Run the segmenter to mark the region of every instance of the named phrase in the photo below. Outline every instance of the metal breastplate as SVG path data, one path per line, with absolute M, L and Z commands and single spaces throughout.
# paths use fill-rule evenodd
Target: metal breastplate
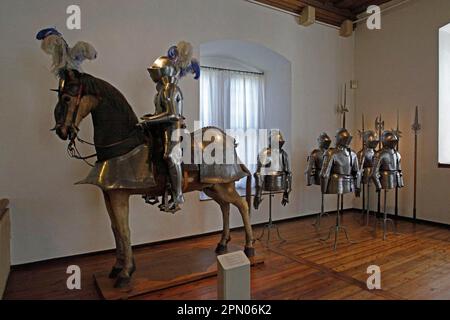
M 346 149 L 334 149 L 331 161 L 333 161 L 327 165 L 332 165 L 329 178 L 328 183 L 325 194 L 343 194 L 348 193 L 355 192 L 355 178 L 352 171 L 354 164 L 358 161 L 355 153 Z
M 163 88 L 159 91 L 155 97 L 155 114 L 158 114 L 164 112 L 168 109 L 168 104 L 173 103 L 175 109 L 174 111 L 176 115 L 183 116 L 183 97 L 180 89 L 175 84 L 171 84 Z M 172 95 L 173 102 L 166 98 L 166 96 L 171 96 L 171 95 L 166 92 L 164 92 L 172 89 L 175 93 Z
M 262 176 L 263 180 L 262 189 L 266 191 L 271 191 L 273 192 L 285 190 L 286 186 L 286 174 L 283 161 L 283 151 L 279 152 L 273 152 L 268 147 L 261 152 L 259 157 L 260 165 L 260 170 L 259 174 Z
M 401 172 L 400 164 L 401 158 L 399 153 L 391 149 L 382 149 L 379 154 L 380 162 L 380 168 L 378 173 L 379 179 L 380 184 L 382 189 L 393 189 L 397 187 L 402 188 L 404 185 L 403 176 Z

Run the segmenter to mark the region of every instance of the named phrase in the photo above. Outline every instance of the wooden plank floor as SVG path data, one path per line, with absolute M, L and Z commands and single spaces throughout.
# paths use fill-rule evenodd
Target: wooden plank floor
M 265 264 L 252 268 L 252 299 L 259 299 L 404 299 L 450 299 L 450 232 L 448 228 L 398 221 L 398 234 L 389 234 L 388 239 L 383 242 L 381 229 L 374 235 L 373 228 L 361 226 L 359 213 L 354 212 L 344 214 L 343 224 L 347 226 L 351 240 L 357 242 L 353 244 L 346 242 L 344 235 L 340 234 L 338 250 L 334 252 L 331 248 L 331 242 L 323 243 L 318 238 L 326 236 L 328 229 L 334 222 L 334 215 L 323 219 L 321 231 L 317 232 L 311 225 L 313 218 L 308 218 L 280 223 L 280 232 L 288 241 L 282 245 L 274 239 L 268 244 L 257 242 L 256 246 L 258 253 L 265 255 Z M 112 253 L 99 254 L 54 260 L 15 268 L 10 277 L 4 299 L 99 299 L 92 277 L 93 273 L 110 268 L 114 260 Z M 189 284 L 171 288 L 138 297 L 140 299 L 216 299 L 216 278 L 209 278 Z M 135 255 L 151 258 L 152 253 L 173 248 L 189 248 L 208 245 L 213 250 L 220 235 L 209 235 L 191 239 L 143 247 L 135 249 Z M 66 267 L 71 264 L 80 265 L 82 272 L 82 289 L 70 291 L 66 287 Z M 369 276 L 366 272 L 368 265 L 378 265 L 381 269 L 381 290 L 367 290 L 366 280 Z M 234 244 L 243 244 L 243 231 L 233 231 L 232 235 Z M 256 227 L 255 234 L 259 234 L 261 227 Z

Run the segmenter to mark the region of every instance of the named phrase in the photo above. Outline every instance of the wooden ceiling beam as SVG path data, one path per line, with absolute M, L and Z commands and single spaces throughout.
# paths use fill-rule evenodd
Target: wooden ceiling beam
M 356 21 L 358 14 L 365 12 L 369 5 L 380 5 L 390 1 L 391 0 L 255 0 L 255 1 L 297 14 L 301 14 L 304 7 L 311 6 L 316 9 L 316 19 L 319 21 L 336 26 L 340 26 L 346 20 Z
M 336 26 L 340 26 L 343 21 L 349 19 L 351 20 L 356 19 L 356 16 L 349 14 L 347 11 L 345 15 L 336 13 L 336 11 L 332 11 L 325 9 L 323 5 L 320 7 L 316 7 L 310 2 L 305 1 L 293 0 L 255 0 L 258 2 L 269 5 L 275 7 L 297 14 L 301 14 L 304 7 L 311 5 L 316 8 L 316 20 Z

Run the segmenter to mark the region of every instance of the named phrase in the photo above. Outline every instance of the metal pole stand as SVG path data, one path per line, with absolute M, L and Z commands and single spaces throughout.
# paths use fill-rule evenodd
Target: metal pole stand
M 387 189 L 384 189 L 384 208 L 383 217 L 382 221 L 381 221 L 378 218 L 375 225 L 375 234 L 378 223 L 379 222 L 382 222 L 383 225 L 383 240 L 386 240 L 387 236 L 387 231 L 388 233 L 387 227 L 389 221 L 392 224 L 394 232 L 394 234 L 397 234 L 396 228 L 395 224 L 393 220 L 387 217 Z
M 363 212 L 362 224 L 364 224 L 364 212 L 365 214 L 366 226 L 369 226 L 370 220 L 370 212 L 371 214 L 370 205 L 370 180 L 367 184 L 367 200 L 364 205 L 365 205 Z M 375 214 L 375 219 L 376 217 L 376 212 Z M 364 189 L 364 184 L 363 187 Z
M 321 239 L 319 240 L 324 241 L 328 241 L 331 237 L 332 232 L 334 232 L 335 236 L 334 244 L 333 246 L 335 252 L 337 248 L 338 235 L 341 230 L 344 231 L 346 238 L 348 242 L 353 244 L 355 242 L 352 242 L 349 238 L 346 227 L 345 227 L 341 225 L 340 208 L 341 195 L 339 193 L 337 196 L 337 205 L 336 222 L 335 226 L 330 227 L 330 229 L 327 238 Z
M 324 212 L 324 195 L 325 194 L 321 193 L 321 211 L 317 216 L 316 220 L 312 225 L 316 227 L 316 229 L 320 229 L 321 219 L 322 217 L 326 215 L 326 216 L 330 215 L 328 213 Z
M 267 239 L 266 243 L 269 243 L 270 239 L 271 228 L 272 229 L 276 229 L 278 238 L 281 242 L 282 243 L 286 242 L 286 240 L 285 239 L 281 237 L 280 232 L 278 227 L 274 222 L 273 224 L 272 215 L 272 200 L 274 196 L 274 195 L 271 191 L 269 194 L 269 219 L 268 223 L 264 225 L 263 230 L 261 234 L 257 239 L 257 240 L 262 241 L 263 238 L 265 234 L 266 228 L 267 230 Z

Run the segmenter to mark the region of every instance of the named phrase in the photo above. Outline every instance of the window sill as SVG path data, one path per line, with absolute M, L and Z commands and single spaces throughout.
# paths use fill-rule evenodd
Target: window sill
M 438 168 L 450 168 L 450 164 L 444 164 L 438 163 Z

